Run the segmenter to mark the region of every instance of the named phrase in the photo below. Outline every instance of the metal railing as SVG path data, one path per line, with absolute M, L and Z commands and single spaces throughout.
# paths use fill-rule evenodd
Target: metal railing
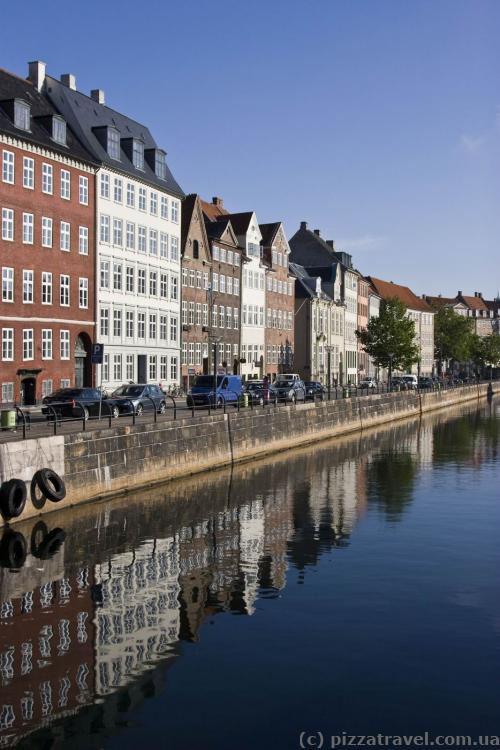
M 164 399 L 159 403 L 149 396 L 144 396 L 138 404 L 129 398 L 120 399 L 123 405 L 128 405 L 128 409 L 118 410 L 116 403 L 103 400 L 101 413 L 96 415 L 92 414 L 88 404 L 76 400 L 72 402 L 57 402 L 43 405 L 46 413 L 38 419 L 28 411 L 16 405 L 12 408 L 16 410 L 16 428 L 3 428 L 0 434 L 0 441 L 11 438 L 20 437 L 19 431 L 26 440 L 28 430 L 33 438 L 49 434 L 55 435 L 78 430 L 101 429 L 104 425 L 111 428 L 114 423 L 129 419 L 133 425 L 151 422 L 155 423 L 178 419 L 180 415 L 186 418 L 202 415 L 209 416 L 220 411 L 225 414 L 229 406 L 233 405 L 238 412 L 247 410 L 275 408 L 310 403 L 375 396 L 393 392 L 404 394 L 420 393 L 421 394 L 486 384 L 489 380 L 475 380 L 467 383 L 454 381 L 434 383 L 428 387 L 409 388 L 389 386 L 385 382 L 369 388 L 353 384 L 325 388 L 321 394 L 304 395 L 304 399 L 296 400 L 293 404 L 288 398 L 281 398 L 270 388 L 266 397 L 265 393 L 256 396 L 247 390 L 247 399 L 241 394 L 235 391 L 212 393 L 207 394 L 203 403 L 195 404 L 193 400 L 183 399 L 183 405 L 170 394 L 165 394 Z M 77 413 L 65 417 L 64 412 L 77 409 Z

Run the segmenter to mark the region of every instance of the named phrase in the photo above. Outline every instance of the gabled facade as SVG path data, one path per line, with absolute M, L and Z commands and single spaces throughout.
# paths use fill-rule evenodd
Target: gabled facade
M 434 371 L 434 310 L 424 299 L 417 296 L 408 287 L 385 281 L 369 276 L 367 278 L 375 290 L 383 300 L 398 299 L 406 306 L 408 317 L 415 322 L 415 341 L 419 350 L 419 361 L 413 365 L 412 370 L 413 374 L 431 375 Z
M 216 370 L 236 374 L 240 374 L 240 331 L 241 309 L 241 274 L 244 254 L 220 198 L 214 198 L 212 203 L 201 202 L 205 220 L 205 226 L 209 242 L 212 262 L 212 272 L 210 281 L 208 298 L 210 321 L 209 372 L 214 371 L 214 357 Z
M 181 201 L 183 193 L 167 166 L 165 152 L 158 146 L 145 126 L 106 106 L 103 91 L 94 89 L 89 96 L 77 91 L 74 76 L 66 75 L 60 81 L 46 76 L 45 87 L 46 93 L 100 167 L 96 176 L 97 258 L 97 340 L 104 345 L 104 364 L 98 368 L 98 382 L 111 389 L 127 381 L 157 383 L 167 387 L 180 382 L 180 279 Z
M 184 388 L 189 389 L 189 381 L 192 376 L 209 373 L 209 290 L 211 275 L 211 255 L 200 198 L 195 194 L 190 194 L 184 199 L 182 209 L 181 237 L 182 269 L 181 300 L 182 317 L 181 322 L 181 378 Z
M 458 291 L 456 298 L 457 302 L 463 303 L 467 310 L 467 316 L 473 320 L 474 324 L 474 331 L 478 336 L 483 337 L 491 335 L 494 331 L 495 327 L 494 322 L 494 309 L 486 303 L 481 292 L 474 292 L 474 296 L 463 295 L 462 291 Z
M 293 357 L 294 347 L 294 312 L 295 278 L 291 276 L 289 268 L 289 260 L 290 250 L 282 222 L 267 224 L 261 224 L 259 228 L 261 232 L 262 261 L 265 267 L 266 282 L 265 347 L 265 371 L 271 381 L 280 373 L 293 371 L 294 361 Z
M 28 81 L 0 69 L 0 204 L 1 226 L 0 242 L 2 283 L 2 294 L 0 302 L 1 356 L 0 381 L 2 403 L 33 404 L 60 387 L 93 385 L 93 375 L 90 359 L 91 344 L 95 337 L 95 307 L 94 300 L 95 246 L 94 234 L 95 214 L 94 176 L 97 168 L 92 156 L 82 145 L 70 123 L 45 95 L 45 65 L 39 62 L 29 63 Z

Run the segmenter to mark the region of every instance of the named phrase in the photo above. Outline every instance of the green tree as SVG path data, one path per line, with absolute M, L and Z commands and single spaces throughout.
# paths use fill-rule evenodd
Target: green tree
M 415 339 L 415 322 L 408 318 L 406 306 L 396 298 L 382 301 L 379 317 L 371 318 L 366 329 L 355 332 L 365 352 L 371 357 L 377 367 L 389 367 L 389 380 L 393 370 L 409 370 L 414 363 L 418 361 L 419 352 Z
M 484 337 L 480 337 L 475 334 L 472 337 L 471 354 L 471 358 L 478 369 L 482 368 L 489 367 L 491 372 L 493 368 L 500 366 L 500 337 L 497 333 Z
M 435 355 L 438 362 L 438 369 L 441 374 L 442 370 L 442 365 L 445 360 L 454 360 L 458 362 L 464 362 L 469 359 L 471 352 L 473 321 L 467 317 L 457 314 L 451 307 L 443 307 L 435 314 L 435 329 L 434 333 L 435 349 Z

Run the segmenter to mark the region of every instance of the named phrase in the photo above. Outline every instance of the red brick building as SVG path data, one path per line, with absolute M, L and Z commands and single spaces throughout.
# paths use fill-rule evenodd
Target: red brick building
M 268 224 L 259 224 L 262 237 L 262 261 L 266 268 L 266 306 L 265 345 L 266 349 L 265 364 L 265 371 L 272 381 L 280 373 L 293 371 L 294 358 L 294 317 L 295 295 L 295 279 L 289 273 L 289 257 L 290 251 L 282 223 L 276 222 Z
M 90 349 L 94 336 L 95 305 L 94 288 L 95 260 L 94 224 L 95 220 L 94 169 L 89 156 L 65 122 L 43 94 L 42 87 L 45 73 L 43 63 L 32 63 L 28 81 L 0 69 L 0 263 L 2 278 L 2 290 L 0 302 L 1 354 L 0 382 L 2 403 L 14 402 L 32 404 L 58 387 L 92 385 Z

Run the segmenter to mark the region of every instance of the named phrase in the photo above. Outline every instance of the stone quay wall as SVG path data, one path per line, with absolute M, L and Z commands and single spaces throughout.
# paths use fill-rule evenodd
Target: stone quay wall
M 46 502 L 35 507 L 29 498 L 20 520 L 67 506 L 111 496 L 173 479 L 264 456 L 298 446 L 410 417 L 474 400 L 480 401 L 487 396 L 488 383 L 443 391 L 426 393 L 412 392 L 381 394 L 305 404 L 237 410 L 229 406 L 225 415 L 222 411 L 209 415 L 201 411 L 191 417 L 145 424 L 118 424 L 110 428 L 0 444 L 0 482 L 15 477 L 23 479 L 29 484 L 34 473 L 40 467 L 49 466 L 65 478 L 67 497 L 59 503 Z M 493 382 L 493 390 L 500 393 L 500 382 Z

